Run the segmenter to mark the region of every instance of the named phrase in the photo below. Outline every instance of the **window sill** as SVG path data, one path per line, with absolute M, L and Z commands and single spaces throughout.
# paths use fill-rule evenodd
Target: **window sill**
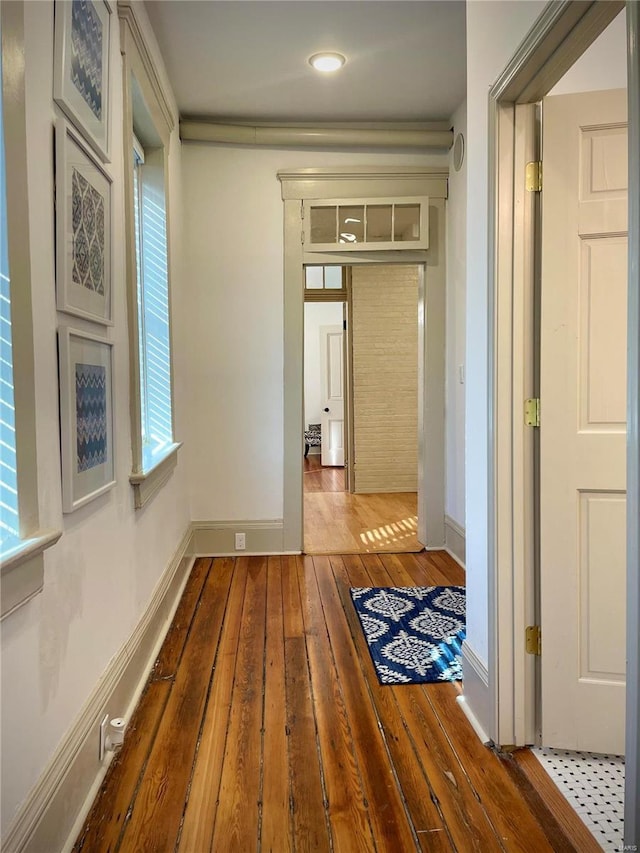
M 62 534 L 62 530 L 55 530 L 42 532 L 25 540 L 6 558 L 2 560 L 2 566 L 0 572 L 0 599 L 1 603 L 0 620 L 4 618 L 24 604 L 42 590 L 44 579 L 44 570 L 43 551 L 57 543 Z
M 166 449 L 163 455 L 152 468 L 144 472 L 131 474 L 129 479 L 134 489 L 134 504 L 136 509 L 142 508 L 162 487 L 166 483 L 176 466 L 178 450 L 182 447 L 182 442 L 176 442 Z

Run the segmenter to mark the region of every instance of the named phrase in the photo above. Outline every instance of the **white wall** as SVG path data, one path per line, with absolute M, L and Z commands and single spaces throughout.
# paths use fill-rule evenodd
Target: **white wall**
M 62 515 L 56 341 L 56 323 L 64 318 L 55 309 L 53 189 L 53 124 L 55 113 L 52 101 L 53 37 L 53 2 L 25 2 L 27 89 L 27 121 L 32 284 L 33 288 L 38 460 L 41 527 L 65 530 L 58 544 L 45 552 L 44 592 L 2 621 L 2 836 L 6 831 L 66 731 L 70 728 L 110 661 L 132 633 L 186 529 L 189 519 L 184 458 L 169 482 L 143 511 L 135 511 L 128 477 L 132 463 L 129 418 L 128 339 L 126 312 L 122 172 L 122 82 L 117 20 L 113 3 L 111 57 L 112 163 L 107 167 L 114 178 L 112 259 L 114 326 L 107 334 L 114 343 L 116 469 L 117 485 L 109 493 L 70 515 Z M 177 223 L 176 205 L 180 203 L 180 146 L 176 131 L 172 141 L 170 177 L 174 184 L 173 221 Z M 177 250 L 172 262 L 174 300 L 180 300 L 181 285 Z M 184 425 L 183 408 L 178 404 L 177 430 L 180 437 Z M 73 326 L 104 330 L 75 319 Z M 177 388 L 185 384 L 178 368 Z
M 305 425 L 321 422 L 321 412 L 322 406 L 320 362 L 321 357 L 320 336 L 320 326 L 342 325 L 343 319 L 343 304 L 339 302 L 317 303 L 309 302 L 305 304 L 304 343 L 304 395 Z M 320 447 L 310 447 L 310 454 L 320 452 Z
M 627 84 L 626 23 L 625 11 L 623 9 L 619 14 L 548 94 L 554 95 L 621 88 L 625 88 Z
M 447 202 L 447 226 L 446 241 L 447 263 L 446 340 L 446 381 L 445 438 L 446 467 L 445 474 L 445 513 L 465 529 L 465 387 L 460 378 L 460 368 L 465 366 L 465 312 L 467 260 L 466 253 L 467 179 L 467 159 L 466 152 L 461 169 L 457 172 L 453 166 L 453 148 L 449 158 L 449 192 Z M 451 121 L 455 136 L 461 132 L 467 145 L 466 99 L 457 109 Z
M 472 0 L 467 5 L 467 214 L 466 373 L 466 495 L 467 641 L 480 660 L 486 663 L 488 655 L 487 570 L 488 478 L 487 433 L 488 390 L 487 359 L 488 286 L 487 278 L 488 246 L 487 214 L 488 206 L 488 90 L 503 69 L 546 4 L 543 0 L 511 2 Z
M 185 143 L 183 151 L 185 214 L 184 227 L 187 297 L 190 304 L 199 306 L 192 316 L 187 353 L 190 401 L 187 407 L 198 415 L 191 419 L 188 437 L 189 475 L 193 520 L 258 520 L 283 518 L 283 265 L 283 207 L 278 169 L 348 165 L 447 165 L 447 155 L 321 152 L 310 150 L 284 150 Z

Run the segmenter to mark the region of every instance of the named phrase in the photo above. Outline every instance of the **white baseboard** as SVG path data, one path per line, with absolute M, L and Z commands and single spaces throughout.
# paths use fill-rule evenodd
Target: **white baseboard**
M 283 550 L 284 524 L 282 519 L 268 520 L 194 521 L 191 525 L 192 534 L 188 552 L 194 556 L 220 556 L 277 555 L 300 552 L 288 552 Z M 235 548 L 235 533 L 244 533 L 246 548 L 240 551 Z
M 70 850 L 106 773 L 112 753 L 101 764 L 98 759 L 99 721 L 106 714 L 128 718 L 138 700 L 180 599 L 194 559 L 187 551 L 192 532 L 189 527 L 159 581 L 149 604 L 132 634 L 112 660 L 24 803 L 2 843 L 3 853 L 38 853 Z
M 465 639 L 462 646 L 463 686 L 463 695 L 457 698 L 460 705 L 476 733 L 483 743 L 490 742 L 489 730 L 490 732 L 491 707 L 487 667 Z
M 453 519 L 449 516 L 445 515 L 444 526 L 445 524 L 445 550 L 460 564 L 462 568 L 465 568 L 466 556 L 466 545 L 465 530 Z

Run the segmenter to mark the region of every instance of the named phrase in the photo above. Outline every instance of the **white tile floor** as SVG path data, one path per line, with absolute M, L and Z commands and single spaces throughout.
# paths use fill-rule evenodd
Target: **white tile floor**
M 546 748 L 537 748 L 532 750 L 554 782 L 587 826 L 603 849 L 612 852 L 622 850 L 623 839 L 624 787 L 625 766 L 623 757 L 575 752 Z

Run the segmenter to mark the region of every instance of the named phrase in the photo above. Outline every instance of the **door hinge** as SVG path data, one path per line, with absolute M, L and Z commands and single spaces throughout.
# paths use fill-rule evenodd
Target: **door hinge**
M 525 184 L 527 192 L 540 192 L 542 188 L 542 161 L 531 161 L 526 166 L 526 179 Z
M 541 627 L 536 625 L 526 627 L 525 632 L 525 642 L 526 652 L 529 654 L 539 656 L 541 655 Z
M 540 427 L 540 398 L 530 398 L 525 400 L 524 415 L 525 425 L 532 427 Z
M 304 245 L 305 239 L 305 234 L 303 229 L 301 232 L 301 244 Z
M 347 329 L 347 323 L 346 319 L 343 319 L 343 331 L 346 331 Z

